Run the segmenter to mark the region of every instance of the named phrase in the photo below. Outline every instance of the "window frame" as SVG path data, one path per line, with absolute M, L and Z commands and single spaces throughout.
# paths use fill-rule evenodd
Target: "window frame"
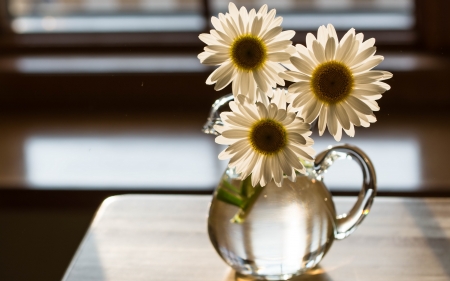
M 104 33 L 61 33 L 39 34 L 17 34 L 13 32 L 10 26 L 10 16 L 7 10 L 7 1 L 2 1 L 0 8 L 0 47 L 4 53 L 55 52 L 102 52 L 110 50 L 116 52 L 135 50 L 136 51 L 163 52 L 198 52 L 205 45 L 198 38 L 199 32 L 134 32 L 126 33 L 122 32 Z M 416 48 L 418 45 L 418 38 L 417 31 L 422 29 L 415 27 L 410 30 L 363 30 L 366 37 L 373 37 L 377 38 L 377 46 L 387 48 Z M 208 0 L 201 0 L 203 9 L 201 14 L 205 19 L 205 26 L 202 32 L 208 32 L 211 27 L 210 21 L 211 15 L 211 5 Z M 296 30 L 296 35 L 293 39 L 294 42 L 304 44 L 306 35 L 309 31 L 300 31 Z M 415 0 L 415 5 L 423 5 L 422 0 Z M 425 23 L 417 20 L 418 14 L 415 10 L 416 23 Z M 345 32 L 337 32 L 340 36 Z

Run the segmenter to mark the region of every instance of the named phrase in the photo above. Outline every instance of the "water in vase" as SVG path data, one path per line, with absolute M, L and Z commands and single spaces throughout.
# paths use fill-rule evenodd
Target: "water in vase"
M 238 272 L 258 278 L 271 280 L 286 279 L 302 273 L 306 270 L 313 267 L 320 261 L 331 245 L 335 236 L 335 224 L 336 212 L 330 194 L 322 182 L 313 177 L 298 175 L 295 182 L 285 179 L 282 186 L 278 188 L 273 181 L 262 188 L 251 207 L 246 212 L 242 221 L 237 222 L 233 219 L 240 210 L 240 208 L 218 199 L 216 192 L 211 205 L 208 223 L 208 231 L 213 245 L 221 257 Z M 230 168 L 224 175 L 221 182 L 225 181 L 238 188 L 242 188 L 241 182 Z

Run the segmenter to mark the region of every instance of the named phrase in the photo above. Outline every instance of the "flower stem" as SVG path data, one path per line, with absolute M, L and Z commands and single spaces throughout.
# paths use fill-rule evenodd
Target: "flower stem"
M 241 182 L 240 188 L 238 188 L 233 185 L 225 179 L 222 182 L 217 191 L 216 195 L 217 199 L 228 204 L 233 205 L 239 208 L 239 211 L 235 215 L 230 221 L 233 223 L 243 223 L 248 215 L 263 189 L 259 184 L 255 187 L 252 186 L 251 181 L 251 176 L 249 176 Z
M 252 208 L 256 201 L 259 197 L 264 188 L 265 187 L 262 187 L 258 184 L 255 188 L 251 187 L 251 183 L 250 186 L 252 189 L 252 193 L 248 198 L 247 200 L 243 202 L 243 204 L 238 212 L 231 220 L 231 222 L 236 223 L 242 223 L 246 220 L 245 219 L 249 214 Z

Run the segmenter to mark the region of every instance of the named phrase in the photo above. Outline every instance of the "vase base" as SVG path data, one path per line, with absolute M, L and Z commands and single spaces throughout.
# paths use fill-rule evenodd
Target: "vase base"
M 301 272 L 294 274 L 271 275 L 263 276 L 247 275 L 236 272 L 235 275 L 235 280 L 238 281 L 249 281 L 258 280 L 277 281 L 284 281 L 288 280 L 292 278 L 303 274 L 303 272 Z

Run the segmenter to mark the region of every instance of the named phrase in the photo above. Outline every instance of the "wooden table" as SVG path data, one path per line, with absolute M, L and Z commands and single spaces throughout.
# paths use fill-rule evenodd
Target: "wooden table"
M 110 197 L 102 204 L 63 279 L 65 281 L 114 281 L 157 280 L 172 281 L 223 281 L 242 280 L 216 254 L 208 239 L 206 228 L 206 221 L 210 196 L 135 195 Z M 344 240 L 335 242 L 330 251 L 317 268 L 292 280 L 335 281 L 369 281 L 374 280 L 387 281 L 391 280 L 400 281 L 431 281 L 450 280 L 450 199 L 433 199 L 377 198 L 370 214 L 356 232 Z M 354 198 L 339 197 L 334 199 L 338 210 L 345 210 L 354 202 Z

